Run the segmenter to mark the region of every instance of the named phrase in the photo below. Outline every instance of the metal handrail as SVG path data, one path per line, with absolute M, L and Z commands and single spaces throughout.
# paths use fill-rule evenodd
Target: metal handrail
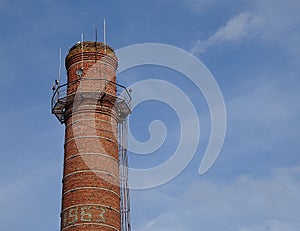
M 107 83 L 108 83 L 116 85 L 117 89 L 117 93 L 116 97 L 120 99 L 125 101 L 128 105 L 130 109 L 131 108 L 131 104 L 132 98 L 129 92 L 126 87 L 113 81 L 102 78 L 79 78 L 79 79 L 60 85 L 56 88 L 53 94 L 51 101 L 51 109 L 53 110 L 55 106 L 59 101 L 60 100 L 68 96 L 67 91 L 68 88 L 73 85 L 81 81 L 82 79 L 83 81 L 90 80 L 94 80 L 105 81 L 105 87 Z M 118 87 L 122 89 L 123 89 L 123 95 L 120 94 L 122 93 L 118 93 Z

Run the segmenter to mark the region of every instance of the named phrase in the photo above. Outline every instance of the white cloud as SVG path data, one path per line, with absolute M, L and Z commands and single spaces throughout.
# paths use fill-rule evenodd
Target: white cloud
M 153 206 L 156 200 L 163 202 L 168 209 L 162 210 L 152 219 L 140 225 L 141 228 L 136 230 L 157 230 L 161 231 L 170 230 L 182 231 L 197 230 L 203 230 L 212 231 L 216 230 L 231 231 L 283 231 L 296 231 L 300 225 L 298 217 L 300 210 L 299 206 L 300 200 L 299 192 L 300 188 L 300 166 L 292 168 L 280 169 L 274 172 L 270 177 L 262 178 L 254 178 L 247 176 L 240 176 L 234 182 L 228 183 L 222 183 L 209 180 L 203 180 L 189 185 L 179 185 L 176 187 L 184 187 L 185 192 L 180 197 L 175 195 L 174 190 L 172 193 L 173 198 L 166 199 L 158 195 L 151 198 L 151 204 L 148 205 L 144 203 L 143 208 Z
M 263 41 L 275 43 L 279 45 L 278 49 L 283 49 L 287 52 L 291 54 L 299 54 L 299 44 L 300 32 L 299 28 L 300 18 L 299 12 L 300 6 L 300 2 L 297 0 L 291 0 L 287 2 L 283 2 L 278 0 L 263 0 L 261 1 L 256 1 L 254 5 L 252 10 L 255 15 L 258 15 L 263 18 L 266 22 L 261 33 L 258 38 L 262 39 Z
M 214 34 L 205 41 L 197 40 L 191 50 L 192 53 L 196 54 L 204 52 L 207 48 L 223 42 L 239 42 L 246 38 L 250 37 L 257 33 L 263 24 L 263 20 L 256 16 L 246 11 L 230 19 L 224 26 L 219 28 Z
M 154 219 L 149 221 L 146 225 L 140 228 L 141 231 L 152 231 L 150 230 L 165 231 L 173 230 L 176 231 L 181 231 L 185 230 L 182 226 L 175 221 L 177 218 L 176 214 L 174 214 L 171 212 L 166 212 L 164 213 L 163 213 L 158 217 Z M 162 224 L 163 222 L 163 226 Z
M 300 113 L 299 107 L 295 107 L 300 95 L 297 86 L 299 82 L 292 78 L 271 75 L 271 77 L 262 78 L 256 75 L 256 78 L 243 83 L 238 89 L 239 93 L 234 93 L 234 97 L 226 104 L 228 111 L 228 117 L 230 126 L 228 129 L 228 135 L 231 144 L 227 147 L 226 151 L 241 158 L 241 155 L 248 155 L 258 159 L 262 157 L 263 153 L 269 154 L 273 151 L 273 156 L 281 159 L 287 162 L 289 159 L 287 155 L 284 159 L 282 156 L 283 151 L 291 153 L 296 156 L 298 143 L 295 138 L 298 134 L 299 126 L 298 120 Z M 255 156 L 254 150 L 261 150 Z M 284 149 L 287 143 L 289 143 L 288 150 Z
M 296 0 L 291 0 L 287 2 L 283 2 L 278 0 L 256 0 L 248 4 L 247 10 L 240 14 L 234 16 L 225 23 L 225 26 L 219 27 L 214 34 L 205 40 L 196 40 L 191 50 L 192 53 L 197 54 L 204 52 L 208 48 L 220 43 L 231 42 L 240 42 L 248 38 L 254 38 L 269 43 L 274 43 L 278 45 L 278 49 L 282 49 L 291 54 L 298 54 L 300 50 L 298 44 L 300 33 L 298 26 L 300 22 L 299 7 L 300 9 L 300 2 Z M 201 1 L 193 0 L 195 6 L 197 3 L 201 5 Z M 218 7 L 222 7 L 220 4 Z
M 276 220 L 267 220 L 262 224 L 253 226 L 253 227 L 247 228 L 243 228 L 239 231 L 284 231 L 298 231 L 298 229 L 294 226 L 290 224 Z

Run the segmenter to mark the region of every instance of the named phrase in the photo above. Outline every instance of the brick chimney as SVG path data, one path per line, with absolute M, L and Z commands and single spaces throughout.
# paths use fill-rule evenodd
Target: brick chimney
M 63 177 L 61 221 L 61 231 L 121 231 L 120 190 L 118 146 L 118 123 L 124 119 L 130 112 L 129 106 L 117 97 L 116 72 L 118 61 L 113 49 L 107 45 L 100 42 L 79 42 L 70 49 L 65 61 L 68 79 L 67 84 L 58 86 L 55 90 L 52 100 L 52 113 L 56 115 L 60 122 L 65 124 L 64 163 Z

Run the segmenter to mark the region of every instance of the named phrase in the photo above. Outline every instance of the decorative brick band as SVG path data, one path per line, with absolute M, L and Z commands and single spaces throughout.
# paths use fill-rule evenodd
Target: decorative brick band
M 77 123 L 88 121 L 96 122 L 99 121 L 97 122 L 109 123 L 107 124 L 112 125 L 112 123 L 108 121 L 100 119 L 79 119 L 72 121 L 67 124 L 66 123 L 66 127 L 72 126 L 73 125 Z
M 119 231 L 121 227 L 120 204 L 120 185 L 119 172 L 117 127 L 118 121 L 118 109 L 115 105 L 117 97 L 116 92 L 117 87 L 116 82 L 116 70 L 118 65 L 118 61 L 113 49 L 105 44 L 98 42 L 82 42 L 74 45 L 70 50 L 65 60 L 65 66 L 67 70 L 68 80 L 65 99 L 66 104 L 63 113 L 65 126 L 64 161 L 63 189 L 62 196 L 61 231 Z M 83 67 L 83 73 L 77 72 Z M 101 88 L 105 85 L 105 91 Z
M 78 154 L 74 154 L 65 159 L 66 162 L 68 160 L 74 158 L 78 156 L 87 155 L 94 155 L 106 157 L 111 159 L 117 163 L 118 163 L 118 160 L 111 156 L 107 154 L 101 153 L 76 153 Z
M 103 224 L 99 223 L 77 223 L 73 225 L 71 225 L 62 229 L 62 231 L 64 231 L 68 229 L 69 228 L 71 228 L 75 226 L 76 227 L 85 225 L 89 225 L 102 226 L 114 229 L 114 230 L 118 231 L 120 230 L 112 226 L 102 223 Z
M 71 141 L 79 139 L 89 138 L 93 138 L 104 139 L 111 142 L 116 143 L 118 142 L 115 140 L 113 140 L 109 138 L 102 136 L 76 136 L 78 137 L 74 137 L 65 141 L 64 145 L 66 145 Z
M 115 66 L 111 64 L 101 61 L 98 61 L 99 63 L 105 65 L 114 69 L 115 69 Z M 81 64 L 82 62 L 82 60 L 80 60 L 74 63 L 70 66 L 69 67 L 67 71 L 75 65 L 77 65 L 77 66 Z M 95 60 L 93 59 L 84 59 L 84 62 L 95 62 Z M 106 56 L 101 56 L 104 57 L 108 57 Z
M 114 194 L 119 197 L 120 195 L 114 191 L 107 188 L 99 187 L 76 187 L 78 188 L 73 188 L 63 193 L 63 197 L 65 194 L 69 194 L 68 193 L 80 190 L 85 190 L 89 189 L 98 190 L 106 191 Z
M 69 209 L 74 208 L 77 206 L 98 206 L 106 208 L 112 210 L 116 211 L 115 212 L 120 214 L 120 211 L 117 209 L 106 205 L 98 204 L 76 204 L 78 205 L 74 205 L 66 208 L 61 212 L 63 213 Z
M 92 172 L 97 173 L 104 174 L 108 175 L 117 179 L 119 179 L 119 177 L 110 173 L 110 172 L 101 171 L 97 170 L 82 170 L 80 171 L 75 171 L 64 176 L 62 180 L 62 182 L 67 178 L 75 174 L 85 173 Z

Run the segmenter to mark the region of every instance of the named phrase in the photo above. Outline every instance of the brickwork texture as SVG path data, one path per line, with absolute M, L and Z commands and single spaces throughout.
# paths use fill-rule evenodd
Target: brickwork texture
M 68 96 L 72 100 L 65 106 L 65 133 L 64 156 L 63 184 L 62 195 L 61 231 L 116 231 L 120 230 L 120 193 L 119 182 L 117 125 L 116 114 L 114 107 L 114 103 L 116 92 L 116 71 L 118 62 L 116 57 L 112 48 L 99 42 L 83 42 L 75 45 L 71 48 L 66 58 L 65 62 L 68 78 Z M 80 70 L 83 71 L 81 75 Z

